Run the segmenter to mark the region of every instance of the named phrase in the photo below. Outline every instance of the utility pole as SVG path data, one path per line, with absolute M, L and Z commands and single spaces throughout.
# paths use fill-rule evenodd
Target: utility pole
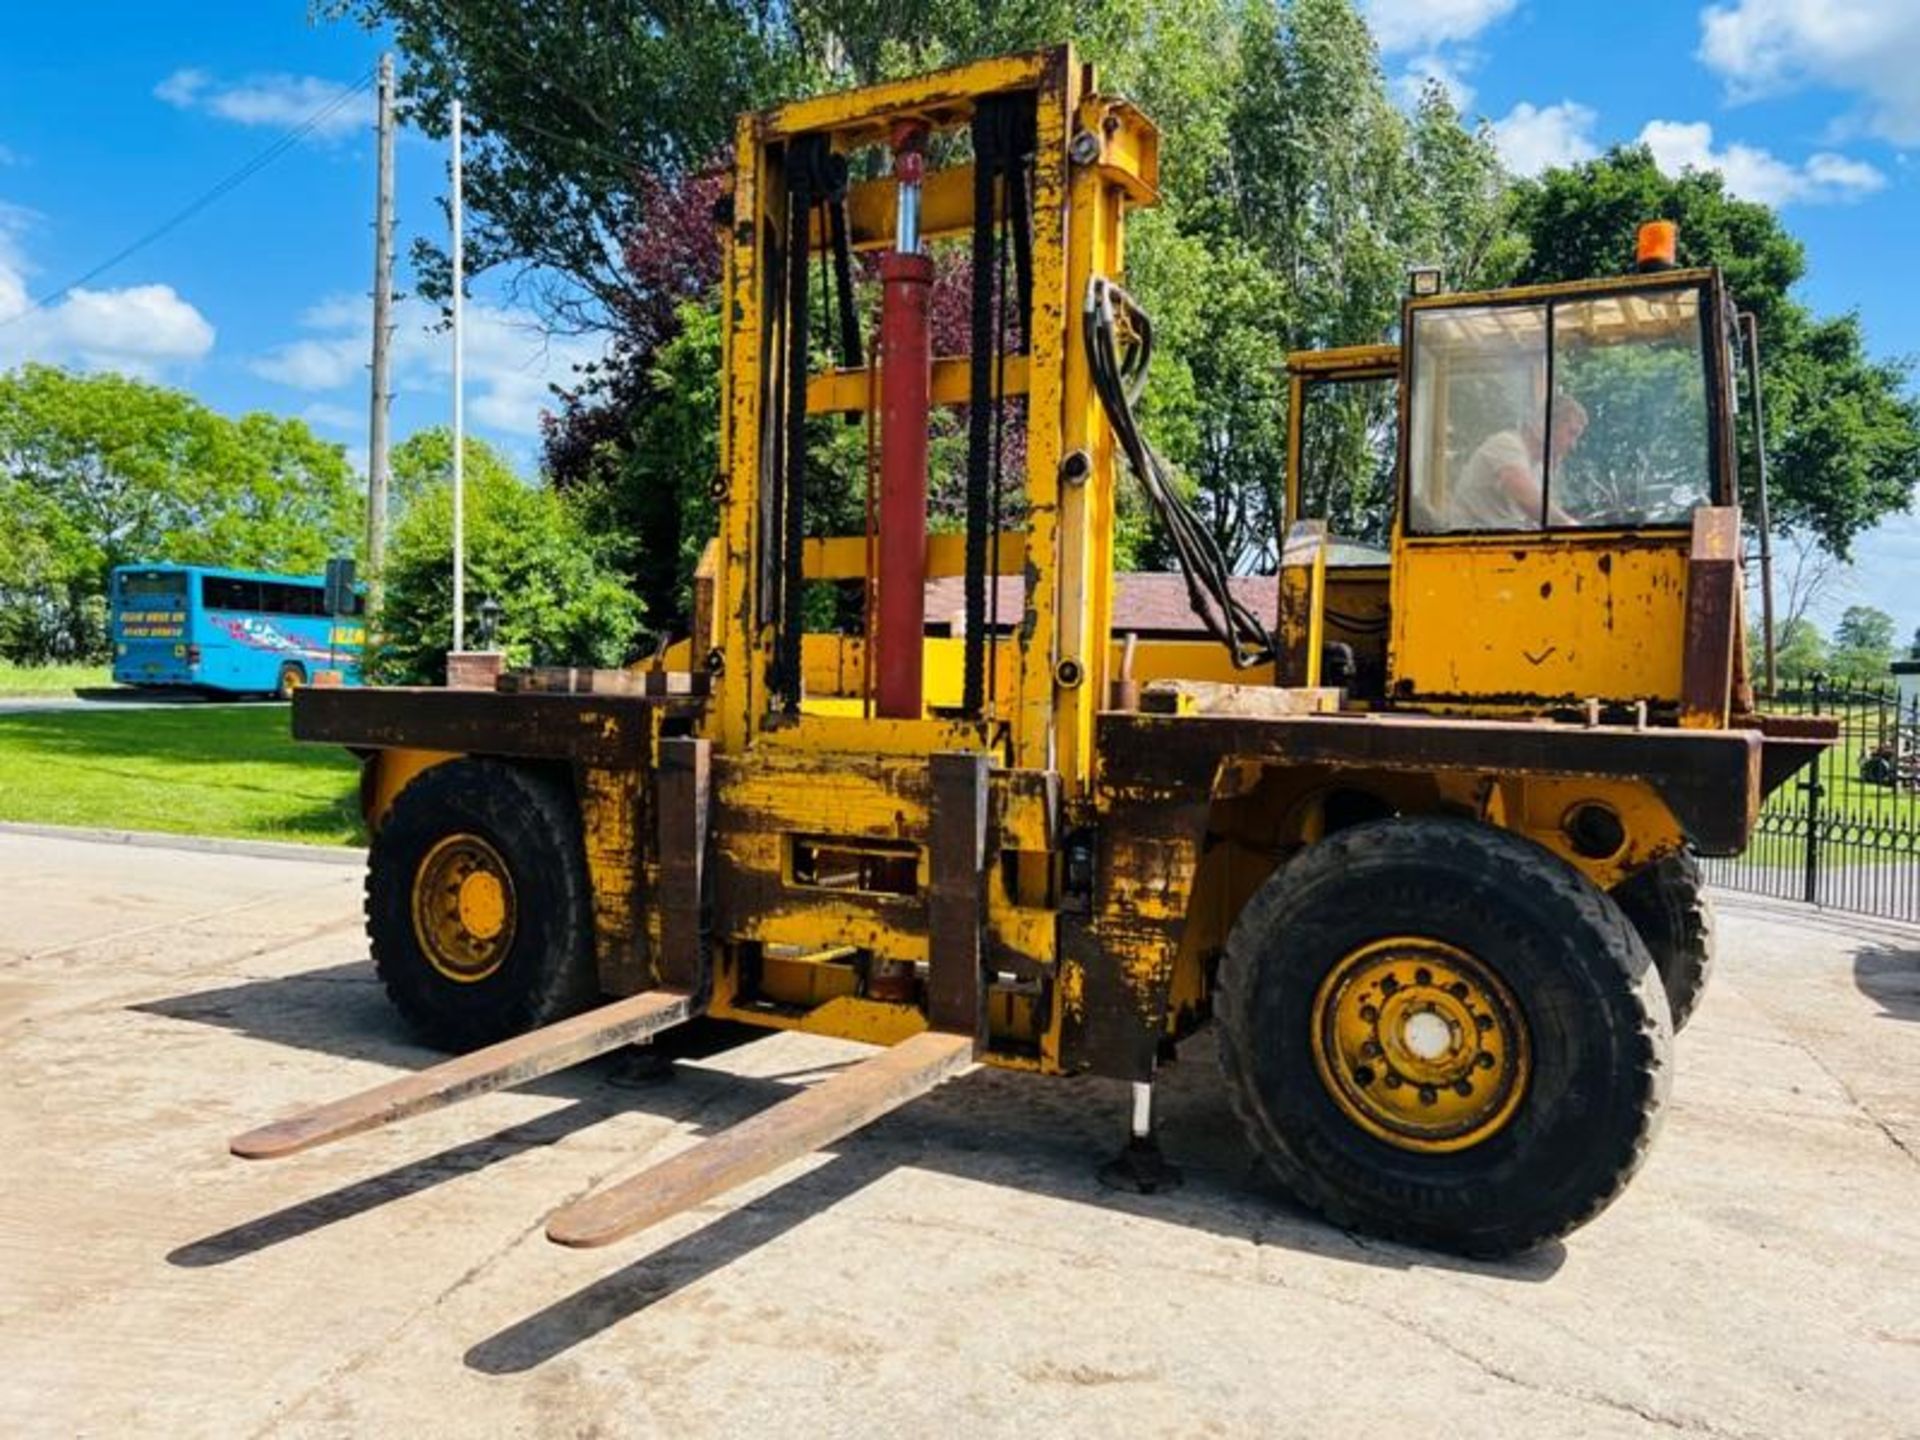
M 452 155 L 451 160 L 451 319 L 453 396 L 452 551 L 453 650 L 464 651 L 464 427 L 463 344 L 462 328 L 464 271 L 463 235 L 462 106 L 456 95 L 451 104 Z
M 390 408 L 389 357 L 391 334 L 394 192 L 393 64 L 391 54 L 382 54 L 378 66 L 376 123 L 377 137 L 377 170 L 367 513 L 367 560 L 376 607 L 384 564 L 390 472 L 389 455 L 389 416 Z

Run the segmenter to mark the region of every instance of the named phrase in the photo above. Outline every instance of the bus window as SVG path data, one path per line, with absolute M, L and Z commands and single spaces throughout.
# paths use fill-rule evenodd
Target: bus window
M 140 573 L 122 572 L 119 578 L 119 595 L 124 602 L 152 601 L 175 605 L 184 600 L 186 593 L 186 576 L 180 571 L 154 571 Z
M 262 608 L 259 582 L 216 576 L 205 576 L 202 580 L 202 604 L 206 609 L 236 611 L 258 611 Z
M 260 610 L 264 613 L 304 616 L 317 616 L 325 613 L 323 588 L 305 584 L 281 582 L 262 582 Z

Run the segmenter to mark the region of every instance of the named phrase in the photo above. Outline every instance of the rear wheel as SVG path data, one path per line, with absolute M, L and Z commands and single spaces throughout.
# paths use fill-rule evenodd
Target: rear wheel
M 1691 853 L 1682 852 L 1666 858 L 1631 878 L 1610 893 L 1636 930 L 1654 961 L 1668 1000 L 1673 1027 L 1676 1033 L 1687 1024 L 1703 995 L 1712 968 L 1715 938 L 1714 915 L 1698 860 Z
M 1290 1191 L 1337 1223 L 1415 1243 L 1480 1255 L 1519 1251 L 1584 1223 L 1619 1194 L 1647 1154 L 1668 1085 L 1670 1029 L 1665 998 L 1645 948 L 1616 906 L 1562 861 L 1522 838 L 1470 822 L 1418 816 L 1370 823 L 1330 836 L 1272 877 L 1243 912 L 1226 947 L 1217 994 L 1221 1055 L 1234 1102 L 1255 1148 Z
M 423 770 L 395 799 L 371 844 L 367 882 L 366 919 L 376 968 L 394 1004 L 414 1029 L 438 1048 L 461 1051 L 506 1039 L 575 1012 L 595 998 L 589 886 L 576 807 L 567 789 L 531 771 L 494 761 L 462 759 Z
M 275 690 L 276 698 L 283 701 L 289 701 L 297 690 L 306 684 L 306 673 L 303 667 L 298 664 L 290 662 L 282 665 L 279 670 Z

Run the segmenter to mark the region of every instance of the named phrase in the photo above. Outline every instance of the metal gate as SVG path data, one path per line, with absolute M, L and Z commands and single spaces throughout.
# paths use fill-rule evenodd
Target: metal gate
M 1707 860 L 1706 871 L 1711 882 L 1736 889 L 1895 919 L 1920 921 L 1920 696 L 1903 704 L 1892 686 L 1867 685 L 1816 675 L 1766 703 L 1769 712 L 1834 716 L 1841 720 L 1841 740 L 1814 766 L 1768 799 L 1749 849 L 1738 858 Z

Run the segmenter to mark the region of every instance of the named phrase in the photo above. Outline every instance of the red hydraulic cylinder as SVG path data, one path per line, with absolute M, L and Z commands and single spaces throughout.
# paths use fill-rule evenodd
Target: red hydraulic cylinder
M 881 718 L 920 718 L 923 713 L 923 662 L 931 365 L 930 297 L 934 269 L 930 257 L 918 252 L 917 230 L 922 134 L 896 137 L 896 171 L 902 183 L 902 228 L 897 249 L 882 255 L 880 492 L 877 566 L 876 709 Z

